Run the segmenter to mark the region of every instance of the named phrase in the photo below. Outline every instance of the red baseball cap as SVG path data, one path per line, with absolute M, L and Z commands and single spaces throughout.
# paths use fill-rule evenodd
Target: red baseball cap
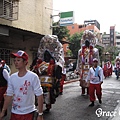
M 28 61 L 28 54 L 24 51 L 20 50 L 16 53 L 11 53 L 11 57 L 13 58 L 18 57 L 18 58 L 22 58 L 27 61 Z

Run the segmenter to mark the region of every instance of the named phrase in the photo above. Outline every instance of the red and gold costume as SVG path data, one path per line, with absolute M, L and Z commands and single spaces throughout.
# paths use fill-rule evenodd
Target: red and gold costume
M 80 76 L 80 85 L 82 89 L 82 95 L 86 94 L 85 93 L 85 89 L 87 89 L 87 94 L 89 94 L 88 87 L 88 86 L 85 81 L 86 78 L 88 74 L 89 68 L 92 66 L 93 58 L 98 58 L 99 60 L 99 54 L 98 49 L 94 47 L 96 43 L 96 38 L 92 32 L 87 30 L 85 31 L 84 31 L 81 42 L 81 48 L 78 52 L 78 56 L 77 65 L 76 69 Z
M 112 65 L 110 61 L 108 61 L 107 64 L 108 72 L 108 76 L 111 76 L 112 74 Z
M 105 78 L 111 76 L 112 74 L 112 63 L 111 65 L 110 61 L 106 62 L 105 62 L 103 66 L 103 70 L 104 76 Z

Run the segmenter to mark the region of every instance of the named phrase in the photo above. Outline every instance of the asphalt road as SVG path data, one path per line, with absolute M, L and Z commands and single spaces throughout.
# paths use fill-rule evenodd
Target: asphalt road
M 68 84 L 64 84 L 64 88 L 63 95 L 61 95 L 57 98 L 56 102 L 52 107 L 51 111 L 49 113 L 45 113 L 44 116 L 44 120 L 107 120 L 113 115 L 114 111 L 120 100 L 120 79 L 118 80 L 116 80 L 114 73 L 113 74 L 111 77 L 104 79 L 104 81 L 102 85 L 102 105 L 99 104 L 97 100 L 96 99 L 95 106 L 93 107 L 88 107 L 89 103 L 90 103 L 89 98 L 89 96 L 81 96 L 81 89 L 79 85 L 79 81 L 73 82 L 67 81 L 69 82 Z M 10 120 L 7 118 L 3 120 Z M 96 114 L 97 112 L 97 116 Z M 45 110 L 45 107 L 44 108 Z
M 107 120 L 110 118 L 110 114 L 112 117 L 114 110 L 118 104 L 120 100 L 120 80 L 116 80 L 114 73 L 113 73 L 112 77 L 107 78 L 105 79 L 103 84 L 102 85 L 102 94 L 103 92 L 102 99 L 102 105 L 99 104 L 97 100 L 96 99 L 95 106 L 93 107 L 88 107 L 89 103 L 90 103 L 89 98 L 89 96 L 81 96 L 81 90 L 79 86 L 79 81 L 70 83 L 64 85 L 64 91 L 63 95 L 62 95 L 58 97 L 56 102 L 53 106 L 49 114 L 44 114 L 44 119 L 47 120 Z M 97 116 L 96 114 L 97 111 Z

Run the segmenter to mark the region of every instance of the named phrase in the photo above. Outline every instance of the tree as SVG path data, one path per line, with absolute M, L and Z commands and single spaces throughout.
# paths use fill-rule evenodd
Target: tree
M 99 56 L 101 64 L 102 64 L 103 58 L 103 56 L 104 48 L 100 46 L 96 45 L 95 47 L 97 48 L 99 52 Z
M 76 58 L 77 59 L 79 49 L 80 49 L 81 46 L 80 42 L 81 44 L 81 40 L 83 33 L 83 32 L 79 33 L 76 33 L 72 35 L 69 39 L 70 42 L 74 44 L 69 44 L 69 48 L 72 52 L 73 58 Z
M 57 25 L 60 23 L 57 22 L 52 24 L 54 25 L 52 26 L 58 26 L 58 27 L 54 27 L 51 29 L 53 29 L 52 33 L 53 35 L 57 35 L 59 40 L 60 40 L 60 41 L 69 37 L 70 36 L 69 31 L 65 26 L 60 26 L 60 27 Z
M 117 47 L 115 46 L 107 46 L 105 50 L 104 51 L 105 53 L 108 52 L 111 54 L 111 61 L 114 61 L 116 57 L 117 55 L 118 57 L 119 52 Z

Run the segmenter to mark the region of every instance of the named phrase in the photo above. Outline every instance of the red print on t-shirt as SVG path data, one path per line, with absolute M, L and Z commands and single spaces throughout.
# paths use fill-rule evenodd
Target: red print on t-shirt
M 24 92 L 22 93 L 27 95 L 27 91 L 29 86 L 30 86 L 30 82 L 27 80 L 26 79 L 23 85 L 20 89 L 21 92 Z

